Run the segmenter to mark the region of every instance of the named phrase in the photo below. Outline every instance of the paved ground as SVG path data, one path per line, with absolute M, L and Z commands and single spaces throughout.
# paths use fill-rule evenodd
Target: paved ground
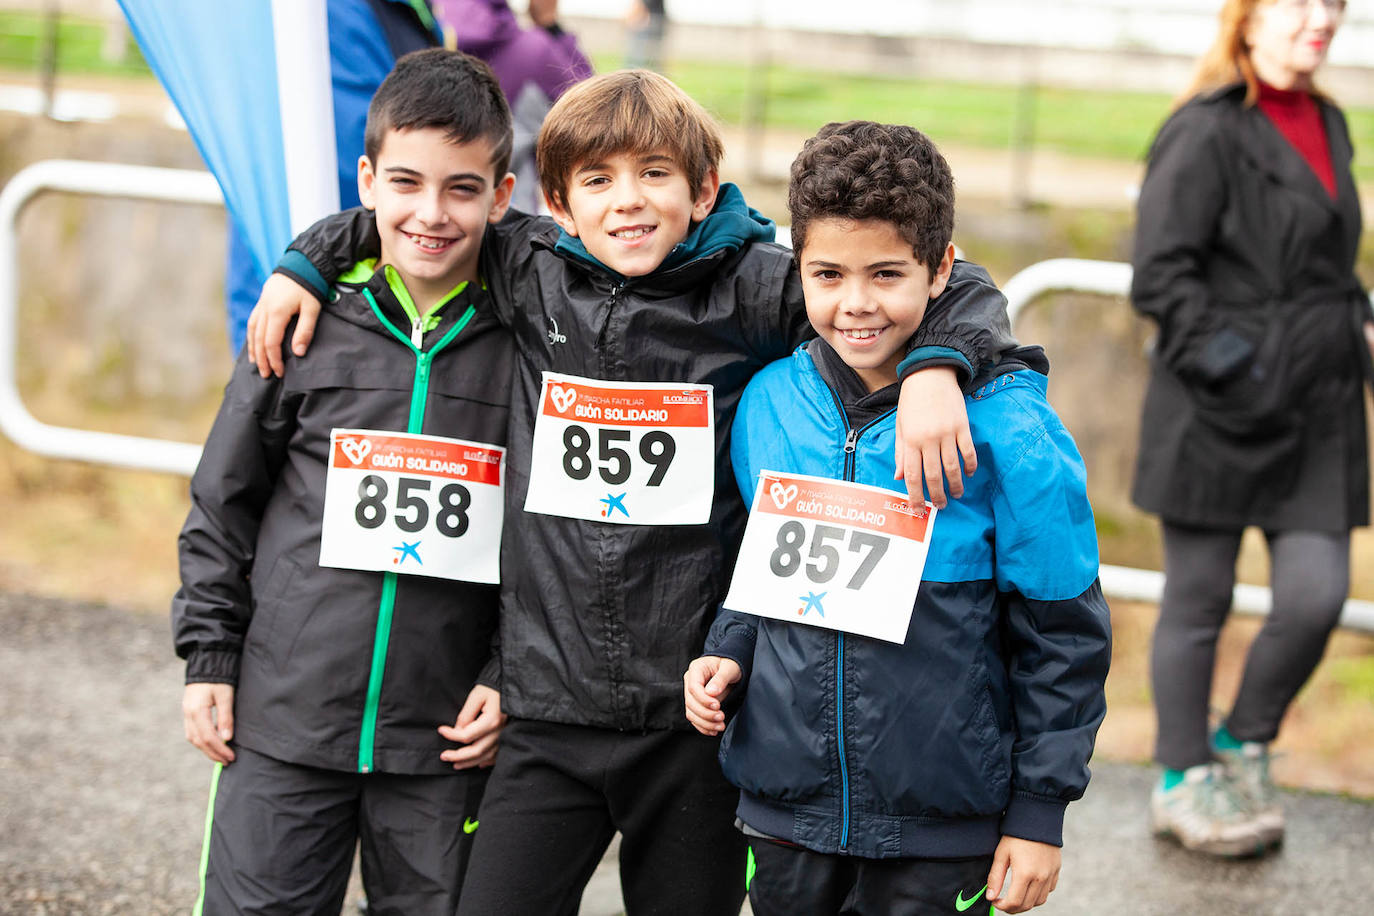
M 165 620 L 113 609 L 0 593 L 0 913 L 28 916 L 186 913 L 193 900 L 210 765 L 182 740 L 179 725 L 180 666 L 171 655 Z M 1288 794 L 1289 840 L 1281 854 L 1257 862 L 1219 863 L 1198 859 L 1147 836 L 1143 804 L 1153 775 L 1139 766 L 1099 763 L 1087 800 L 1070 807 L 1064 870 L 1060 887 L 1043 914 L 1208 914 L 1212 916 L 1275 916 L 1314 911 L 1360 911 L 1362 895 L 1374 880 L 1374 803 L 1331 796 Z M 607 916 L 621 912 L 613 858 L 607 858 L 584 899 L 584 916 Z

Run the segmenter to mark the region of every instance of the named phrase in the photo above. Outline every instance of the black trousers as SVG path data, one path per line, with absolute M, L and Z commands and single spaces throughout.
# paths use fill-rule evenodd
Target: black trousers
M 421 776 L 379 773 L 363 774 L 325 770 L 281 762 L 238 746 L 235 761 L 218 771 L 207 824 L 201 898 L 195 912 L 207 916 L 226 914 L 320 914 L 341 912 L 355 851 L 359 851 L 370 916 L 450 916 L 455 910 L 472 842 L 486 772 L 464 771 L 451 775 Z
M 1152 647 L 1151 674 L 1158 725 L 1155 758 L 1165 768 L 1185 769 L 1213 759 L 1208 737 L 1208 717 L 1218 636 L 1231 608 L 1236 562 L 1243 531 L 1184 527 L 1167 522 L 1163 524 L 1166 581 Z M 1247 655 L 1242 682 L 1224 724 L 1234 737 L 1243 741 L 1274 741 L 1289 705 L 1316 668 L 1338 619 L 1349 588 L 1349 534 L 1344 532 L 1266 531 L 1270 557 L 1273 605 Z
M 993 862 L 993 855 L 948 860 L 912 858 L 872 859 L 817 853 L 799 846 L 749 837 L 753 866 L 748 893 L 754 916 L 947 916 L 989 916 L 992 906 L 986 902 L 986 881 Z
M 732 824 L 739 793 L 722 777 L 716 758 L 718 740 L 687 731 L 631 733 L 581 726 L 512 719 L 506 727 L 481 812 L 481 822 L 459 911 L 462 916 L 575 916 L 585 886 L 617 830 L 622 834 L 619 866 L 628 916 L 682 916 L 737 916 L 744 896 L 745 843 Z

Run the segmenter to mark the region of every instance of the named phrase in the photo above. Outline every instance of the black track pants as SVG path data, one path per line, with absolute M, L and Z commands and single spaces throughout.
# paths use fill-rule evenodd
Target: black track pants
M 871 859 L 817 853 L 801 847 L 749 837 L 753 868 L 749 888 L 750 904 L 755 916 L 919 916 L 988 916 L 992 906 L 986 902 L 985 884 L 993 861 L 993 855 L 948 860 L 907 858 Z
M 744 896 L 745 843 L 732 824 L 739 793 L 722 778 L 716 757 L 718 740 L 683 731 L 628 732 L 514 719 L 506 726 L 481 813 L 481 823 L 460 907 L 460 916 L 575 916 L 585 886 L 617 830 L 621 832 L 620 873 L 628 916 L 736 916 Z
M 355 850 L 359 849 L 363 882 L 371 916 L 451 916 L 455 908 L 474 834 L 473 829 L 486 773 L 473 771 L 437 776 L 348 773 L 287 764 L 237 746 L 235 761 L 218 772 L 207 825 L 202 897 L 196 912 L 211 916 L 226 914 L 338 914 L 343 904 Z

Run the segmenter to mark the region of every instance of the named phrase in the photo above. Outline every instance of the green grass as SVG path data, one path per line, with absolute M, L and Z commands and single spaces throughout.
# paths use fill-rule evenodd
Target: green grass
M 762 74 L 766 91 L 763 116 L 766 127 L 809 132 L 830 121 L 857 118 L 916 125 L 939 143 L 1001 149 L 1012 147 L 1019 109 L 1028 109 L 1036 148 L 1090 157 L 1140 160 L 1170 104 L 1169 95 L 1043 88 L 1029 94 L 1015 87 L 831 73 L 775 63 Z M 726 125 L 745 123 L 753 84 L 758 77 L 748 65 L 710 61 L 675 61 L 668 74 Z M 59 20 L 58 74 L 147 76 L 151 72 L 131 41 L 125 61 L 108 63 L 101 56 L 104 29 L 99 21 L 63 15 Z M 0 11 L 0 69 L 36 71 L 40 62 L 45 24 L 43 17 L 31 11 Z M 1355 175 L 1362 181 L 1374 180 L 1374 109 L 1346 110 L 1356 153 Z M 598 70 L 613 69 L 622 63 L 616 56 L 596 57 Z
M 1005 149 L 1013 146 L 1019 108 L 1028 108 L 1035 148 L 1088 157 L 1138 161 L 1143 159 L 1152 137 L 1170 109 L 1171 95 L 1040 87 L 1031 94 L 1017 87 L 830 73 L 776 64 L 766 68 L 764 124 L 769 127 L 810 132 L 829 121 L 857 118 L 916 125 L 939 143 Z M 746 65 L 705 61 L 675 61 L 667 74 L 725 124 L 743 124 L 756 74 Z M 1346 110 L 1356 154 L 1355 175 L 1362 181 L 1374 180 L 1374 108 Z M 595 59 L 598 70 L 618 67 L 620 60 L 608 57 Z
M 127 55 L 123 61 L 112 62 L 102 59 L 101 50 L 104 39 L 104 27 L 100 21 L 62 15 L 59 19 L 57 43 L 57 74 L 148 76 L 152 75 L 135 44 L 130 38 Z M 42 57 L 46 26 L 44 17 L 28 11 L 0 10 L 0 69 L 37 71 Z

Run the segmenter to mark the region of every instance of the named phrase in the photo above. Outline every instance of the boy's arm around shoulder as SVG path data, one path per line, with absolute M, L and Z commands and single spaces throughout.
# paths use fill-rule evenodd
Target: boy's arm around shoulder
M 800 277 L 791 252 L 776 243 L 752 242 L 745 247 L 735 268 L 722 276 L 714 287 L 717 295 L 733 297 L 747 344 L 763 365 L 789 355 L 797 346 L 816 335 L 807 318 Z
M 176 654 L 187 661 L 187 682 L 236 684 L 243 642 L 254 607 L 249 579 L 262 517 L 280 471 L 294 424 L 292 406 L 284 401 L 282 381 L 260 378 L 245 354 L 240 356 L 191 481 L 191 508 L 177 543 L 181 584 L 170 609 Z
M 1105 709 L 1104 685 L 1110 660 L 1111 639 L 1109 610 L 1099 584 L 1097 542 L 1083 462 L 1069 434 L 1050 408 L 1039 388 L 1021 384 L 1001 388 L 986 397 L 993 412 L 989 423 L 975 415 L 975 428 L 987 430 L 989 461 L 995 480 L 992 498 L 997 585 L 1008 639 L 1006 662 L 1017 733 L 1012 752 L 1012 791 L 1001 829 L 1005 835 L 1062 846 L 1062 822 L 1065 805 L 1082 796 L 1090 775 L 1087 765 Z
M 945 366 L 955 369 L 961 385 L 965 385 L 986 368 L 996 363 L 1000 356 L 1017 345 L 1009 324 L 1006 298 L 982 267 L 967 261 L 955 260 L 947 286 L 942 294 L 929 302 L 926 312 L 910 344 L 908 354 L 898 367 L 899 377 L 903 379 L 921 369 Z

